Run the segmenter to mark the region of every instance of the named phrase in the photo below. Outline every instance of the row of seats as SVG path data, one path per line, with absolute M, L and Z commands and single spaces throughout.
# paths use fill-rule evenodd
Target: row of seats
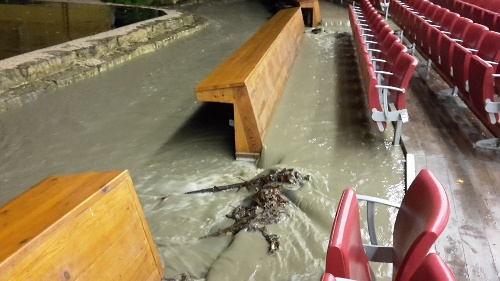
M 486 8 L 479 5 L 475 2 L 470 2 L 455 0 L 430 0 L 435 4 L 447 9 L 453 12 L 457 13 L 461 16 L 471 19 L 473 22 L 481 24 L 487 27 L 491 30 L 495 31 L 500 32 L 500 15 L 498 14 L 500 11 L 500 1 L 496 2 L 495 8 L 497 11 Z M 491 3 L 495 3 L 490 0 L 486 0 Z
M 482 25 L 474 23 L 470 20 L 448 10 L 424 0 L 407 0 L 404 2 L 392 1 L 390 9 L 392 20 L 402 28 L 403 33 L 406 37 L 428 62 L 428 68 L 433 67 L 454 90 L 485 125 L 492 131 L 495 136 L 500 136 L 500 129 L 499 118 L 500 106 L 494 102 L 494 93 L 500 93 L 500 54 L 500 33 L 494 32 Z
M 405 281 L 454 281 L 455 277 L 441 257 L 436 253 L 429 253 L 435 242 L 445 228 L 450 216 L 450 208 L 448 199 L 444 188 L 431 172 L 424 169 L 417 176 L 408 189 L 400 205 L 383 199 L 366 196 L 358 195 L 351 189 L 344 190 L 337 209 L 327 250 L 326 263 L 326 269 L 321 281 L 330 281 L 342 278 L 350 280 L 365 281 L 376 280 L 368 261 L 391 263 L 393 267 L 392 280 Z M 375 204 L 380 204 L 398 209 L 393 231 L 393 246 L 380 246 L 377 242 L 374 222 Z M 367 245 L 363 245 L 361 233 L 360 214 L 358 201 L 366 201 L 368 229 L 371 243 Z
M 500 13 L 500 0 L 456 0 L 454 1 L 459 1 L 471 4 L 497 13 Z
M 394 144 L 399 146 L 402 124 L 408 121 L 408 114 L 406 108 L 405 93 L 410 79 L 417 65 L 417 60 L 407 53 L 407 48 L 401 43 L 399 38 L 379 14 L 368 0 L 364 0 L 359 7 L 349 6 L 349 14 L 362 80 L 367 97 L 370 111 L 377 127 L 380 131 L 384 131 L 388 122 L 398 122 L 394 138 Z

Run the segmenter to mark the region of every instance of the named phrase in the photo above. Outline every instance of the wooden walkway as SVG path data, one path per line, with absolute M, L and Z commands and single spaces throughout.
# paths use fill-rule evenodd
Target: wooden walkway
M 418 69 L 412 79 L 408 93 L 407 106 L 411 121 L 403 126 L 403 142 L 407 153 L 415 155 L 415 171 L 426 168 L 432 171 L 446 188 L 451 207 L 451 217 L 446 229 L 436 243 L 436 250 L 445 260 L 459 280 L 499 280 L 500 266 L 500 151 L 476 149 L 472 146 L 476 140 L 492 137 L 459 98 L 451 95 L 446 84 L 433 71 L 427 76 L 424 66 Z

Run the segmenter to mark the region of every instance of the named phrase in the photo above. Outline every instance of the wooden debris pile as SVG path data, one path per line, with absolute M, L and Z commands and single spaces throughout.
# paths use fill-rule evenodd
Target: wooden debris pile
M 279 236 L 267 232 L 266 225 L 278 223 L 284 216 L 289 215 L 285 205 L 289 202 L 281 195 L 281 189 L 286 185 L 300 185 L 305 181 L 309 181 L 309 176 L 304 176 L 294 169 L 283 169 L 281 170 L 271 170 L 268 174 L 250 181 L 245 181 L 240 183 L 192 191 L 185 194 L 208 193 L 212 193 L 234 189 L 238 189 L 245 188 L 254 193 L 251 197 L 250 203 L 245 205 L 240 205 L 234 208 L 226 217 L 234 220 L 234 223 L 228 227 L 202 237 L 201 238 L 213 237 L 223 235 L 234 235 L 242 230 L 251 231 L 260 231 L 263 236 L 269 244 L 268 252 L 272 254 L 276 252 L 279 248 Z

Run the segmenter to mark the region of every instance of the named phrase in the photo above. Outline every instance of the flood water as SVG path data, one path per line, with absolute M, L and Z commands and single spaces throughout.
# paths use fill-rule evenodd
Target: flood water
M 193 88 L 219 64 L 259 29 L 271 15 L 260 2 L 238 0 L 234 1 L 190 6 L 183 8 L 209 18 L 210 26 L 199 32 L 174 42 L 159 51 L 139 57 L 100 75 L 53 91 L 26 105 L 0 114 L 0 205 L 50 175 L 122 169 L 130 171 L 163 265 L 165 276 L 178 278 L 183 272 L 201 280 L 318 280 L 324 271 L 326 248 L 338 200 L 343 189 L 350 187 L 361 193 L 398 201 L 404 193 L 404 157 L 401 149 L 390 145 L 390 133 L 382 134 L 376 131 L 369 118 L 365 98 L 360 86 L 352 41 L 346 32 L 350 32 L 346 9 L 334 3 L 320 2 L 325 32 L 316 35 L 308 31 L 264 143 L 265 149 L 259 165 L 234 160 L 234 132 L 227 122 L 232 116 L 231 105 L 201 103 L 196 101 Z M 232 223 L 224 216 L 251 194 L 245 190 L 206 194 L 185 195 L 187 191 L 249 180 L 269 169 L 282 167 L 293 168 L 312 177 L 304 186 L 287 189 L 284 194 L 290 202 L 288 209 L 291 214 L 277 224 L 268 226 L 268 231 L 280 236 L 280 250 L 274 255 L 267 254 L 268 245 L 259 232 L 240 232 L 234 237 L 199 238 Z M 394 216 L 379 209 L 379 230 L 383 242 L 390 243 L 389 217 Z M 390 269 L 385 267 L 375 268 L 379 275 L 390 276 Z
M 93 35 L 113 29 L 164 15 L 165 12 L 154 9 L 147 9 L 132 7 L 92 4 L 25 1 L 9 1 L 9 4 L 0 4 L 0 60 L 21 54 L 59 44 L 80 38 Z

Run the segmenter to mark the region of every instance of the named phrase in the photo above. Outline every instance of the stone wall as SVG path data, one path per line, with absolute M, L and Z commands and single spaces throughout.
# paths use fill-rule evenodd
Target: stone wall
M 164 46 L 174 39 L 194 32 L 206 26 L 208 21 L 194 15 L 171 10 L 163 10 L 168 14 L 164 16 L 73 41 L 10 58 L 0 61 L 0 111 L 4 111 L 10 108 L 21 105 L 36 98 L 39 94 L 51 88 L 67 85 L 74 82 L 100 73 L 107 70 L 116 65 L 142 54 L 152 52 Z

